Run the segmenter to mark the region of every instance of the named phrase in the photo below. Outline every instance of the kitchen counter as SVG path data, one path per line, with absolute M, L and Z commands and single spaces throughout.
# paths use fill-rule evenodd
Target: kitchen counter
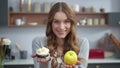
M 33 59 L 31 58 L 27 59 L 18 59 L 5 62 L 4 65 L 33 65 L 34 63 L 33 64 Z M 88 63 L 91 64 L 104 63 L 120 63 L 120 59 L 115 59 L 111 58 L 113 59 L 89 59 Z
M 12 60 L 4 62 L 4 65 L 33 65 L 34 63 L 33 64 L 33 59 L 31 58 L 27 59 L 20 59 Z
M 91 64 L 104 63 L 120 63 L 120 59 L 110 58 L 112 59 L 89 59 L 88 63 Z

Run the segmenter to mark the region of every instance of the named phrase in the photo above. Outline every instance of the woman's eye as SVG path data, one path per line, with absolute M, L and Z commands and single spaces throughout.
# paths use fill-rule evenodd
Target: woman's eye
M 58 21 L 53 21 L 53 23 L 57 23 L 56 24 L 60 22 Z
M 67 20 L 66 19 L 65 24 L 70 24 L 70 22 L 71 21 Z

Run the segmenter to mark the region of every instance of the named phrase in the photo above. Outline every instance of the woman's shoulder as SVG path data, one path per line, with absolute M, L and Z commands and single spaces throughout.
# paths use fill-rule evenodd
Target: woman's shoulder
M 43 36 L 38 36 L 32 39 L 35 40 L 43 40 L 47 39 L 46 36 L 42 35 Z
M 87 38 L 85 37 L 78 37 L 77 40 L 78 45 L 81 46 L 86 45 L 84 46 L 89 46 L 89 42 Z
M 46 43 L 47 39 L 47 37 L 45 36 L 38 36 L 34 38 L 33 41 L 33 42 L 37 42 Z
M 85 37 L 77 37 L 77 42 L 83 43 L 82 42 L 88 41 L 89 40 Z

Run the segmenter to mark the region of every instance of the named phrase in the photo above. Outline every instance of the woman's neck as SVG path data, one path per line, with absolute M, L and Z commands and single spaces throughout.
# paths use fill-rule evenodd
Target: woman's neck
M 57 39 L 57 44 L 58 42 L 57 49 L 57 56 L 62 56 L 64 48 L 63 50 L 64 40 L 65 39 Z
M 62 47 L 64 43 L 64 39 L 57 39 L 58 47 Z

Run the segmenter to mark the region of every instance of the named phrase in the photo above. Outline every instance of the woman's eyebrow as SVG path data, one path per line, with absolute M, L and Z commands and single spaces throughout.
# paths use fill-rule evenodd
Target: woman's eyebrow
M 52 20 L 56 20 L 58 19 L 54 19 Z
M 52 19 L 55 20 L 60 20 L 58 19 Z

